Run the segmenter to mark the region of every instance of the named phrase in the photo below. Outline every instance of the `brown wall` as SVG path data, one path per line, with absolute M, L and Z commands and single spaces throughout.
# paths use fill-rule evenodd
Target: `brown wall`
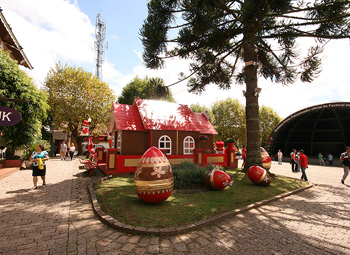
M 152 131 L 152 146 L 158 147 L 158 141 L 161 136 L 166 135 L 170 137 L 172 141 L 172 155 L 182 155 L 183 153 L 183 142 L 184 138 L 188 136 L 192 136 L 194 138 L 195 142 L 195 148 L 198 149 L 204 149 L 203 153 L 213 153 L 213 135 L 207 135 L 209 139 L 210 140 L 208 140 L 204 142 L 200 141 L 199 138 L 200 133 L 198 132 L 176 131 Z M 178 140 L 178 144 L 176 144 L 177 138 Z
M 123 155 L 143 155 L 145 151 L 149 148 L 148 145 L 148 132 L 134 131 L 125 131 L 125 129 L 122 133 L 121 151 L 120 154 Z
M 214 139 L 213 135 L 207 135 L 208 139 L 209 140 L 205 140 L 203 141 L 199 140 L 199 138 L 198 137 L 199 146 L 196 145 L 196 149 L 197 148 L 203 149 L 203 153 L 206 154 L 210 154 L 214 152 Z
M 176 144 L 177 131 L 166 131 L 162 130 L 160 131 L 151 131 L 151 146 L 154 146 L 158 148 L 158 141 L 161 136 L 165 135 L 169 136 L 172 142 L 172 155 L 177 155 L 176 152 L 177 149 Z
M 199 138 L 200 132 L 172 131 L 165 131 L 151 131 L 151 145 L 149 145 L 149 132 L 133 131 L 121 131 L 122 137 L 121 150 L 120 155 L 142 155 L 150 146 L 154 146 L 158 148 L 158 141 L 161 136 L 165 135 L 169 136 L 172 142 L 172 155 L 183 155 L 183 142 L 185 137 L 190 136 L 194 137 L 195 143 L 195 149 L 203 149 L 203 153 L 213 153 L 213 135 L 207 135 L 209 140 L 204 141 L 200 141 Z M 116 149 L 117 143 L 118 132 L 115 132 L 115 147 Z

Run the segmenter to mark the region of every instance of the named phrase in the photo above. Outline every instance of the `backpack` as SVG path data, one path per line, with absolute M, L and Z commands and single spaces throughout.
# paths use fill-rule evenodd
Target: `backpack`
M 349 159 L 343 159 L 342 164 L 346 166 L 350 166 L 350 162 Z M 346 153 L 344 153 L 344 156 L 350 156 Z

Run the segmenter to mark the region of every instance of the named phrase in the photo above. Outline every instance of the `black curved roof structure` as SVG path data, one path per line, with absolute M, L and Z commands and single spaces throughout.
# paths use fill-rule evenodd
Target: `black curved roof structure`
M 335 103 L 329 103 L 312 106 L 299 111 L 289 116 L 279 123 L 270 135 L 268 150 L 273 156 L 280 149 L 284 155 L 288 155 L 294 149 L 303 149 L 308 156 L 316 156 L 321 152 L 325 157 L 330 153 L 336 157 L 345 151 L 345 147 L 350 145 L 350 102 L 339 102 Z

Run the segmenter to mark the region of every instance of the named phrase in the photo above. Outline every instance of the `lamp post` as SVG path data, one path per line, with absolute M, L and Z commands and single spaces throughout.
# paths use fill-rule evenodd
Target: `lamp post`
M 90 125 L 91 121 L 92 121 L 90 117 L 88 119 L 89 126 L 88 124 L 89 131 L 88 136 L 88 147 L 89 149 L 90 141 Z M 89 152 L 90 154 L 90 151 Z

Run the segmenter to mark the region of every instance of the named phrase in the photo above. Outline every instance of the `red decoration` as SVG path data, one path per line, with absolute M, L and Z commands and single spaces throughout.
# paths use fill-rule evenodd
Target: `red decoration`
M 84 134 L 88 134 L 89 132 L 89 128 L 83 128 L 83 132 Z
M 160 203 L 164 201 L 171 195 L 173 188 L 173 175 L 171 167 L 169 162 L 167 158 L 159 149 L 155 147 L 151 147 L 144 153 L 139 162 L 135 174 L 134 179 L 134 183 L 137 194 L 141 200 L 145 202 L 145 203 L 154 204 Z
M 208 188 L 212 190 L 221 190 L 225 188 L 231 184 L 231 177 L 226 173 L 220 170 L 216 169 L 213 170 L 208 172 L 205 177 L 205 183 L 207 187 Z
M 88 150 L 90 154 L 92 149 L 93 151 L 93 146 L 94 148 L 92 138 L 94 137 L 90 137 L 89 139 L 88 146 Z
M 264 148 L 260 147 L 261 154 L 263 166 L 266 170 L 269 170 L 271 167 L 271 158 L 267 152 Z
M 217 151 L 221 151 L 224 150 L 224 146 L 225 146 L 223 141 L 217 141 L 216 140 L 215 145 Z
M 261 167 L 257 166 L 253 166 L 249 168 L 247 172 L 248 178 L 255 184 L 263 186 L 269 186 L 271 182 L 271 179 L 269 175 L 265 169 Z
M 83 125 L 89 126 L 89 121 L 88 120 L 84 120 L 83 123 Z

